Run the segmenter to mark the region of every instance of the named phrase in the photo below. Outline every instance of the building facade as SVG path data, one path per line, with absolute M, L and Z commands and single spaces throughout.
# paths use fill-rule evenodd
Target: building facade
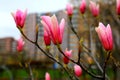
M 11 37 L 7 37 L 5 38 L 1 38 L 0 41 L 0 53 L 3 54 L 8 54 L 16 52 L 16 44 L 17 46 L 16 40 L 13 40 L 15 39 Z
M 0 65 L 11 65 L 16 63 L 18 61 L 14 60 L 16 59 L 15 56 L 17 54 L 16 45 L 17 47 L 17 42 L 14 38 L 10 37 L 5 37 L 7 38 L 1 38 L 0 41 Z

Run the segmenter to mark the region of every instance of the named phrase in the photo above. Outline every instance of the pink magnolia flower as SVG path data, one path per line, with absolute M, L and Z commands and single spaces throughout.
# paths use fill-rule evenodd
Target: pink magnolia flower
M 74 72 L 77 77 L 80 77 L 82 74 L 82 70 L 80 66 L 78 65 L 74 65 Z
M 94 3 L 96 2 L 90 1 L 90 5 L 89 6 L 90 10 L 95 18 L 97 16 L 99 15 L 99 4 Z
M 44 27 L 44 41 L 47 47 L 48 46 L 52 43 L 51 42 L 50 35 L 49 34 Z
M 79 8 L 80 11 L 83 15 L 86 9 L 86 2 L 87 1 L 83 0 L 81 2 L 81 4 Z
M 63 18 L 61 21 L 59 25 L 58 26 L 58 22 L 57 19 L 55 15 L 51 16 L 53 17 L 45 16 L 41 16 L 42 20 L 41 22 L 45 28 L 48 34 L 49 34 L 52 41 L 55 45 L 63 43 L 62 42 L 63 36 L 65 24 L 65 20 Z
M 98 27 L 96 28 L 95 29 L 97 33 L 102 44 L 104 48 L 104 49 L 108 51 L 108 50 L 112 50 L 113 48 L 113 41 L 111 28 L 109 24 L 108 24 L 106 28 L 101 22 L 100 22 Z
M 20 52 L 23 50 L 24 42 L 22 38 L 20 38 L 17 42 L 17 51 Z
M 116 0 L 116 11 L 119 16 L 120 14 L 120 0 Z
M 73 8 L 72 4 L 68 3 L 66 6 L 67 13 L 70 17 L 73 13 Z
M 27 9 L 25 12 L 20 11 L 22 10 L 17 10 L 16 13 L 12 13 L 12 15 L 15 21 L 17 27 L 23 28 L 24 26 L 25 21 L 27 13 Z
M 68 64 L 69 63 L 69 59 L 71 57 L 72 54 L 71 53 L 72 53 L 72 50 L 69 51 L 66 49 L 64 53 L 66 55 L 66 57 L 64 56 L 63 60 L 65 64 Z M 67 58 L 68 57 L 68 58 Z
M 45 75 L 45 80 L 51 80 L 50 75 L 47 71 Z

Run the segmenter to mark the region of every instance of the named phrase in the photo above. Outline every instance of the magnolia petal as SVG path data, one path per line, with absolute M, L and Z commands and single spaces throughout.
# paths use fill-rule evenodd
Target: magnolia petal
M 47 24 L 50 29 L 51 29 L 52 23 L 51 22 L 51 18 L 48 16 L 41 16 L 42 21 L 43 21 Z
M 101 22 L 100 22 L 98 27 L 96 28 L 95 29 L 98 34 L 98 36 L 105 50 L 112 50 L 113 46 L 112 32 L 109 24 L 108 24 L 106 28 Z
M 51 80 L 50 75 L 47 71 L 45 75 L 45 80 Z
M 108 39 L 109 44 L 109 48 L 111 51 L 113 47 L 113 43 L 112 32 L 110 25 L 108 24 L 106 28 L 107 39 Z
M 51 18 L 52 17 L 46 16 L 41 16 L 42 20 L 41 23 L 42 23 L 45 28 L 46 26 L 46 28 L 50 35 L 51 39 L 52 40 L 55 45 L 56 43 L 55 35 L 53 34 L 55 34 L 53 28 L 53 24 Z
M 86 8 L 86 1 L 84 0 L 82 0 L 80 7 L 80 12 L 83 14 L 85 12 Z
M 82 70 L 80 66 L 78 65 L 74 65 L 74 72 L 76 76 L 80 77 L 82 74 Z
M 73 13 L 73 5 L 69 3 L 66 5 L 67 14 L 70 15 L 74 14 Z
M 58 38 L 59 40 L 60 29 L 59 28 L 57 19 L 55 15 L 54 14 L 51 18 L 51 19 L 53 26 L 52 27 L 54 34 L 53 34 L 55 38 L 56 42 L 56 43 L 59 42 Z
M 95 18 L 99 13 L 99 4 L 94 3 L 96 2 L 90 1 L 90 5 L 89 6 L 90 10 L 92 13 Z
M 106 34 L 104 26 L 98 26 L 100 27 L 96 28 L 95 29 L 98 34 L 98 36 L 101 42 L 105 49 L 108 49 L 109 47 L 109 43 L 108 43 Z
M 62 19 L 59 25 L 60 31 L 60 33 L 59 36 L 60 34 L 59 41 L 60 42 L 62 43 L 63 36 L 65 25 L 65 21 L 66 20 Z
M 21 10 L 17 10 L 14 14 L 13 12 L 12 15 L 15 21 L 17 27 L 22 28 L 24 27 L 25 20 L 27 15 L 27 11 L 23 12 Z
M 72 50 L 68 51 L 67 48 L 64 53 L 66 56 L 70 58 L 72 53 Z
M 116 11 L 119 16 L 120 14 L 120 0 L 116 0 Z
M 21 38 L 17 40 L 17 51 L 20 52 L 23 50 L 24 42 L 22 38 Z
M 46 45 L 50 45 L 51 43 L 50 35 L 49 34 L 45 28 L 44 29 L 44 41 Z

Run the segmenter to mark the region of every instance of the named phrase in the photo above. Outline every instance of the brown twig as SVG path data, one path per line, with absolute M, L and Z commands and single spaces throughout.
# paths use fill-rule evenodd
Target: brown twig
M 87 25 L 88 27 L 89 26 L 89 33 L 91 34 L 89 34 L 90 38 L 89 41 L 90 39 L 90 46 L 89 44 L 90 48 L 88 48 L 83 44 L 82 44 L 84 48 L 86 48 L 87 49 L 89 53 L 88 52 L 89 55 L 94 61 L 101 72 L 103 73 L 103 69 L 102 68 L 95 58 L 92 54 L 93 54 L 91 50 L 91 46 L 92 40 L 91 42 L 92 38 L 92 30 L 91 32 L 92 28 L 91 30 L 91 24 L 90 27 L 89 25 L 84 15 L 82 15 L 82 16 L 84 20 Z M 95 19 L 96 19 L 96 18 L 95 17 Z
M 72 17 L 70 15 L 69 19 L 70 27 L 71 29 L 78 39 L 79 41 L 80 39 L 80 38 L 76 31 L 75 30 L 72 24 Z
M 30 42 L 34 44 L 35 44 L 35 42 L 31 40 L 23 33 L 22 29 L 18 27 L 18 28 L 20 32 L 25 38 L 26 39 Z
M 34 80 L 32 69 L 30 63 L 28 63 L 28 67 L 30 76 L 30 80 Z
M 69 73 L 60 62 L 50 55 L 47 54 L 36 42 L 35 44 L 44 54 L 55 62 L 57 62 L 66 72 L 69 76 L 71 80 L 72 80 L 72 78 L 70 74 Z M 49 54 L 51 54 L 50 52 Z
M 22 35 L 30 42 L 36 45 L 38 49 L 39 49 L 48 57 L 55 62 L 57 62 L 65 71 L 69 76 L 70 80 L 72 80 L 72 77 L 69 73 L 64 67 L 65 66 L 61 65 L 63 64 L 58 61 L 52 56 L 47 54 L 48 53 L 44 51 L 38 44 L 37 42 L 32 41 L 25 35 L 21 29 L 19 29 Z M 51 53 L 48 52 L 50 55 Z
M 103 70 L 103 79 L 106 80 L 106 75 L 105 77 L 106 71 L 107 63 L 110 57 L 111 51 L 108 51 L 107 54 L 107 58 L 105 60 Z
M 70 61 L 79 65 L 80 65 L 83 70 L 93 77 L 100 79 L 102 79 L 102 76 L 97 76 L 92 73 L 82 66 L 79 60 L 78 60 L 77 64 L 74 60 L 70 59 L 69 58 Z M 71 16 L 69 17 L 70 23 L 70 27 L 71 29 L 78 39 L 79 41 L 80 39 L 80 38 L 77 33 L 73 27 L 72 23 L 71 19 L 72 21 L 72 17 Z M 61 53 L 66 57 L 67 57 L 66 54 L 65 56 L 61 49 L 58 48 Z M 92 51 L 84 45 L 83 46 L 90 52 Z M 80 53 L 78 53 L 78 59 L 80 59 Z M 99 67 L 100 66 L 97 62 L 97 66 Z M 95 60 L 95 59 L 94 58 L 94 60 Z
M 79 42 L 78 54 L 78 59 L 77 63 L 80 63 L 81 51 L 81 44 Z
M 84 67 L 83 66 L 81 63 L 76 62 L 73 60 L 67 57 L 61 49 L 59 45 L 58 48 L 58 50 L 67 58 L 73 63 L 78 64 L 80 66 L 81 66 L 82 69 L 90 75 L 95 78 L 99 79 L 103 79 L 103 77 L 102 76 L 98 76 L 94 74 L 89 71 Z

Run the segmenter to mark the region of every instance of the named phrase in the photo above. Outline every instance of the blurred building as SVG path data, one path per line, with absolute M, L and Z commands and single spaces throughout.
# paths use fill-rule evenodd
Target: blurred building
M 1 38 L 0 41 L 0 65 L 4 65 L 4 64 L 6 65 L 10 65 L 16 63 L 15 57 L 14 57 L 17 53 L 16 54 L 16 49 L 17 43 L 15 39 L 11 37 L 7 37 L 5 38 Z
M 15 52 L 16 52 L 16 40 L 13 39 L 15 38 L 9 37 L 5 38 L 1 38 L 0 41 L 0 54 L 9 54 Z

